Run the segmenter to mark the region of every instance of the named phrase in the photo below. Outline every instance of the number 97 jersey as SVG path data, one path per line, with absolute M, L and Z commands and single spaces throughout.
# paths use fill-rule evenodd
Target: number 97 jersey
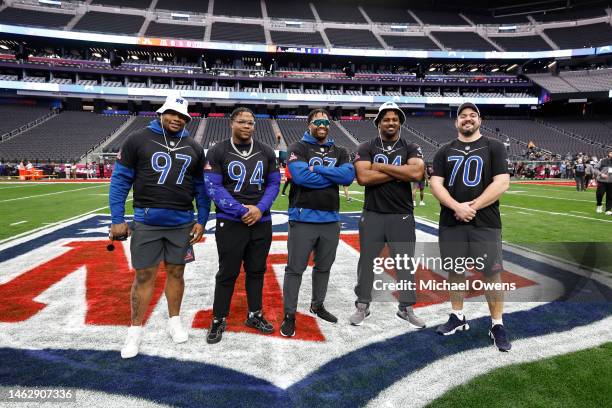
M 456 139 L 441 147 L 434 157 L 433 166 L 433 176 L 444 177 L 444 186 L 455 200 L 459 202 L 469 202 L 479 197 L 492 182 L 495 176 L 508 173 L 507 162 L 507 153 L 504 145 L 499 141 L 482 136 L 473 142 L 466 143 Z M 476 217 L 470 222 L 478 227 L 501 228 L 501 221 L 499 213 L 499 205 L 498 201 L 478 211 Z M 455 219 L 454 214 L 450 209 L 443 206 L 440 216 L 440 225 L 451 226 L 465 224 Z
M 208 150 L 206 170 L 215 173 L 221 174 L 223 178 L 222 183 L 225 190 L 237 201 L 244 205 L 256 205 L 261 199 L 265 191 L 268 174 L 278 171 L 275 152 L 268 146 L 252 139 L 253 146 L 239 144 L 232 146 L 230 138 L 217 144 Z

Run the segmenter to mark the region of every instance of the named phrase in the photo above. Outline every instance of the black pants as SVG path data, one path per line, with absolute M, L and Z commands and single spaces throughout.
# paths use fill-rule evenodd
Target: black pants
M 357 298 L 357 302 L 369 304 L 373 299 L 372 291 L 374 286 L 375 274 L 373 269 L 374 263 L 374 258 L 380 257 L 380 254 L 386 243 L 389 248 L 389 256 L 394 258 L 399 254 L 402 258 L 405 254 L 410 258 L 414 257 L 416 236 L 414 218 L 412 214 L 386 214 L 363 210 L 359 225 L 360 255 L 358 266 L 358 281 L 354 290 Z M 400 305 L 407 306 L 413 305 L 416 301 L 416 292 L 409 290 L 398 290 Z M 414 282 L 415 276 L 408 269 L 396 267 L 397 281 L 409 281 Z
M 596 193 L 597 206 L 601 206 L 603 201 L 604 195 L 606 196 L 606 207 L 605 211 L 612 211 L 612 183 L 598 182 Z
M 215 234 L 219 261 L 219 270 L 216 277 L 213 311 L 215 318 L 219 319 L 228 316 L 232 297 L 236 280 L 240 272 L 240 268 L 243 263 L 246 274 L 245 286 L 249 311 L 255 312 L 262 309 L 262 293 L 267 259 L 272 239 L 272 221 L 260 222 L 250 227 L 243 223 L 221 219 L 217 218 Z
M 287 188 L 291 183 L 291 179 L 286 179 L 286 180 L 283 186 L 281 194 L 284 195 Z
M 575 177 L 576 187 L 577 191 L 584 191 L 585 189 L 585 174 L 583 173 L 576 173 Z

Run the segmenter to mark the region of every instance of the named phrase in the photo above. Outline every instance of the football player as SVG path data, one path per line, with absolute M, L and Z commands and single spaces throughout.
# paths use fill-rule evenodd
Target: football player
M 272 242 L 272 226 L 270 209 L 279 191 L 281 177 L 278 169 L 274 149 L 254 139 L 255 119 L 253 112 L 249 108 L 238 107 L 230 115 L 231 137 L 214 145 L 208 152 L 205 170 L 205 180 L 207 192 L 216 205 L 216 230 L 215 234 L 219 260 L 219 270 L 216 276 L 213 310 L 213 318 L 206 342 L 213 344 L 221 341 L 229 311 L 235 283 L 243 263 L 246 274 L 245 284 L 249 311 L 244 324 L 268 335 L 274 331 L 273 326 L 264 318 L 262 310 L 262 294 L 267 256 Z

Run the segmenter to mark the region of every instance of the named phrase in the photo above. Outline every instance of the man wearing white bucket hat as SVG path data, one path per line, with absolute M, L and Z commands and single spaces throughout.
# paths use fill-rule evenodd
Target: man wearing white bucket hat
M 361 325 L 366 318 L 370 316 L 370 304 L 373 299 L 372 292 L 374 281 L 374 263 L 386 243 L 389 248 L 390 256 L 413 257 L 416 239 L 411 182 L 422 179 L 425 169 L 422 152 L 419 146 L 401 137 L 401 127 L 406 120 L 405 113 L 393 102 L 386 102 L 380 106 L 374 124 L 378 131 L 375 137 L 359 146 L 354 165 L 359 185 L 365 186 L 365 196 L 363 210 L 359 225 L 360 246 L 361 250 L 358 266 L 358 280 L 355 290 L 356 298 L 356 311 L 350 318 L 351 325 Z M 396 316 L 416 328 L 425 328 L 425 322 L 414 314 L 413 308 L 416 298 L 415 290 L 399 290 L 399 305 Z M 414 282 L 414 271 L 395 265 L 398 283 Z
M 205 158 L 204 149 L 191 138 L 184 125 L 191 120 L 186 99 L 176 96 L 168 96 L 162 107 L 157 110 L 158 118 L 150 122 L 147 128 L 131 133 L 120 149 L 112 176 L 109 197 L 112 219 L 110 239 L 122 240 L 131 235 L 130 247 L 132 264 L 136 272 L 131 292 L 131 323 L 125 344 L 121 352 L 122 358 L 131 358 L 138 354 L 146 312 L 152 296 L 159 264 L 164 261 L 167 274 L 165 293 L 168 304 L 169 318 L 167 329 L 173 341 L 178 344 L 187 341 L 188 333 L 182 325 L 179 315 L 184 288 L 183 275 L 185 264 L 195 259 L 192 245 L 201 239 L 210 209 L 210 201 L 206 194 L 203 177 Z M 127 195 L 133 186 L 134 222 L 130 229 L 124 219 L 124 212 Z M 194 221 L 193 201 L 195 197 L 198 213 L 197 222 Z

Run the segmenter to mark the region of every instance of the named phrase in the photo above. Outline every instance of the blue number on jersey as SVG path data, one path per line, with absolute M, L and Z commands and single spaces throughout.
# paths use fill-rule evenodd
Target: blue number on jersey
M 379 153 L 374 156 L 373 161 L 373 162 L 377 163 L 388 164 L 389 160 L 387 156 Z M 393 165 L 400 166 L 401 164 L 402 157 L 398 154 L 393 160 L 391 164 Z
M 237 182 L 233 192 L 238 192 L 241 190 L 245 180 L 247 171 L 245 166 L 242 162 L 238 161 L 233 161 L 228 164 L 228 176 L 233 180 Z M 253 173 L 250 178 L 249 183 L 261 186 L 263 183 L 263 174 L 264 170 L 262 161 L 257 161 Z
M 479 156 L 471 156 L 465 159 L 465 164 L 463 170 L 462 180 L 464 185 L 468 187 L 473 187 L 479 184 L 481 180 L 483 164 L 483 159 Z M 454 165 L 449 182 L 449 186 L 453 186 L 458 172 L 461 165 L 464 161 L 464 156 L 449 156 L 447 161 L 454 162 Z M 469 175 L 472 163 L 476 163 L 475 173 L 472 180 Z
M 154 171 L 161 173 L 159 178 L 157 184 L 165 184 L 167 177 L 172 166 L 172 158 L 168 153 L 164 152 L 155 152 L 151 158 L 151 165 Z M 176 184 L 180 185 L 183 181 L 186 171 L 192 159 L 191 156 L 180 154 L 176 154 L 176 159 L 184 161 L 178 178 Z M 164 158 L 163 165 L 160 165 L 160 159 Z
M 337 161 L 337 159 L 335 158 L 327 157 L 323 159 L 320 158 L 315 156 L 310 159 L 308 165 L 311 166 L 321 165 L 325 165 L 328 167 L 334 167 Z

